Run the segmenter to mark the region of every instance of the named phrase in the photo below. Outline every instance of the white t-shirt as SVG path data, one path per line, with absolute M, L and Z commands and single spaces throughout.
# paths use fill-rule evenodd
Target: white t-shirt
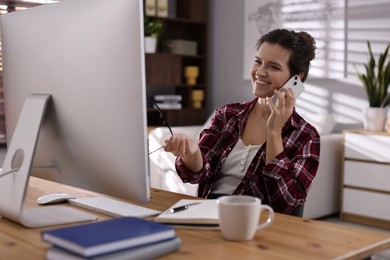
M 242 180 L 251 162 L 261 146 L 262 145 L 245 145 L 240 137 L 236 144 L 230 153 L 227 157 L 225 162 L 221 169 L 221 173 L 220 178 L 216 181 L 212 190 L 212 193 L 228 194 L 232 194 Z

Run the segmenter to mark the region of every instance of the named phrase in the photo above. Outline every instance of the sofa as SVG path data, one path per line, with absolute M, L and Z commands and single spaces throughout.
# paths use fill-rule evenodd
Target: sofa
M 305 119 L 314 125 L 320 133 L 321 137 L 320 162 L 318 171 L 308 195 L 307 200 L 305 204 L 303 218 L 318 219 L 338 213 L 340 208 L 340 183 L 342 167 L 343 137 L 340 132 L 336 133 L 333 132 L 336 123 L 330 115 L 317 115 L 312 117 L 306 114 Z M 150 155 L 150 176 L 151 186 L 157 188 L 183 194 L 196 195 L 197 185 L 187 183 L 183 183 L 176 173 L 175 168 L 175 158 L 171 153 L 167 153 L 160 149 Z M 169 130 L 165 127 L 158 127 L 149 132 L 149 150 L 153 151 L 161 146 L 170 135 Z M 173 127 L 173 133 L 184 133 L 197 139 L 201 130 L 206 125 L 191 126 Z

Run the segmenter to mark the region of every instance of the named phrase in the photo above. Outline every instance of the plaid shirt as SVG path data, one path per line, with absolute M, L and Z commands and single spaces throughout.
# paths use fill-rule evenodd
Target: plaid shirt
M 302 204 L 306 201 L 306 197 L 318 169 L 320 148 L 320 137 L 316 129 L 302 118 L 295 110 L 282 129 L 284 151 L 276 156 L 269 164 L 265 165 L 266 149 L 266 143 L 263 144 L 255 156 L 242 180 L 233 193 L 249 195 L 260 198 L 264 204 L 270 205 L 276 212 L 289 213 L 298 205 Z M 257 97 L 250 102 L 230 104 L 216 110 L 212 119 L 210 126 L 201 132 L 199 144 L 202 153 L 204 165 L 200 172 L 194 173 L 187 169 L 180 158 L 176 158 L 176 168 L 179 176 L 184 182 L 199 183 L 198 196 L 205 198 L 211 191 L 214 183 L 220 176 L 222 166 L 231 150 L 242 135 L 252 106 L 257 102 Z

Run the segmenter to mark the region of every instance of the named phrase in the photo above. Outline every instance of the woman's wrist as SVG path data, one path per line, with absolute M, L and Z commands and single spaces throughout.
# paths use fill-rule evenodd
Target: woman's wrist
M 203 167 L 203 160 L 201 152 L 199 148 L 198 149 L 194 154 L 187 156 L 180 157 L 186 167 L 190 170 L 195 173 L 200 171 Z

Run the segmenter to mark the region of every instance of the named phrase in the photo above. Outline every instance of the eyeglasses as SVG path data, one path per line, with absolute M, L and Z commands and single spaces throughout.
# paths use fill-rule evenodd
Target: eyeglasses
M 153 99 L 148 99 L 148 102 L 151 102 L 155 108 L 156 108 L 159 113 L 159 117 L 162 121 L 165 126 L 167 126 L 168 129 L 171 135 L 172 136 L 173 136 L 173 132 L 170 125 L 169 124 L 165 116 L 159 107 Z M 150 155 L 155 152 L 165 147 L 165 145 L 163 145 L 157 149 L 153 151 L 148 153 L 148 155 Z

